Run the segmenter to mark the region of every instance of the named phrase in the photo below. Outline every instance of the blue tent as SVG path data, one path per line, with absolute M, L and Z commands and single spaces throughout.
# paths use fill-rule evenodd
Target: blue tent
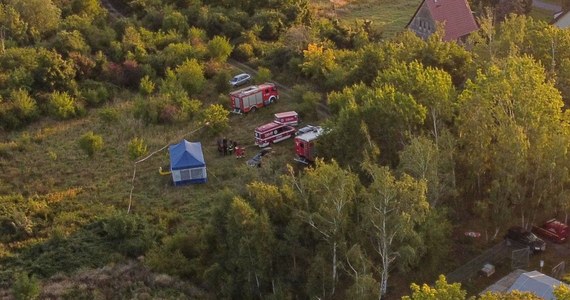
M 174 185 L 179 185 L 191 183 L 205 183 L 207 180 L 206 166 L 200 142 L 189 142 L 183 139 L 180 143 L 169 146 L 170 158 L 170 167 L 172 174 Z

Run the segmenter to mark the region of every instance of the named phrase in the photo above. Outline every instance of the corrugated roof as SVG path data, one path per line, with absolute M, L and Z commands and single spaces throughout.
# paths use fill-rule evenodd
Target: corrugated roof
M 537 271 L 533 271 L 521 274 L 514 283 L 507 291 L 510 292 L 515 290 L 523 292 L 531 292 L 540 297 L 547 300 L 554 299 L 553 291 L 554 287 L 558 286 L 562 284 L 568 286 L 568 285 L 556 279 L 541 273 Z
M 456 40 L 474 31 L 478 30 L 478 26 L 474 18 L 471 10 L 466 0 L 424 0 L 434 20 L 438 22 L 444 23 L 445 33 L 444 41 L 449 41 Z

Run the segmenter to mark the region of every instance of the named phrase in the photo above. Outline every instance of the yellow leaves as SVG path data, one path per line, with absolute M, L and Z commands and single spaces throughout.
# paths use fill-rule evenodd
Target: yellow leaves
M 44 196 L 47 203 L 48 204 L 52 204 L 60 202 L 62 200 L 75 198 L 78 194 L 82 192 L 84 190 L 80 187 L 76 188 L 71 188 L 63 191 L 55 192 L 47 194 Z
M 265 208 L 271 210 L 280 207 L 283 201 L 282 197 L 277 186 L 272 185 L 261 182 L 256 181 L 249 184 L 247 186 L 248 191 L 250 195 L 254 200 L 258 209 Z
M 303 50 L 303 53 L 305 57 L 313 55 L 318 55 L 323 53 L 323 47 L 313 43 L 310 43 L 308 46 L 307 50 Z
M 308 75 L 316 79 L 323 79 L 324 75 L 326 74 L 334 68 L 336 64 L 334 50 L 330 49 L 324 49 L 324 47 L 313 43 L 308 45 L 307 50 L 303 50 L 304 60 L 301 66 L 302 71 Z

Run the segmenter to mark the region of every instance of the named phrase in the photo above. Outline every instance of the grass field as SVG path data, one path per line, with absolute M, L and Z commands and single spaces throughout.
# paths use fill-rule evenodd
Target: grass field
M 243 188 L 243 180 L 225 180 L 235 178 L 243 179 L 261 171 L 244 168 L 247 157 L 253 156 L 259 149 L 254 145 L 253 132 L 255 127 L 272 120 L 273 113 L 293 109 L 295 105 L 288 97 L 283 96 L 276 104 L 251 114 L 230 116 L 230 129 L 223 133 L 228 139 L 237 140 L 239 144 L 247 146 L 245 159 L 237 159 L 233 156 L 220 157 L 217 151 L 216 138 L 204 130 L 192 135 L 186 134 L 196 128 L 191 124 L 182 124 L 151 126 L 146 126 L 132 117 L 132 102 L 119 100 L 112 106 L 121 111 L 121 119 L 110 124 L 100 120 L 98 116 L 99 109 L 91 111 L 86 118 L 64 122 L 45 120 L 23 131 L 1 136 L 4 145 L 15 143 L 20 150 L 11 150 L 8 155 L 10 159 L 2 159 L 2 172 L 0 177 L 5 184 L 0 187 L 0 192 L 4 194 L 18 192 L 28 195 L 43 194 L 75 188 L 84 190 L 78 197 L 84 201 L 96 201 L 105 203 L 126 210 L 134 161 L 128 156 L 128 143 L 134 137 L 141 137 L 148 145 L 149 152 L 159 149 L 165 145 L 179 142 L 183 138 L 192 141 L 201 141 L 208 169 L 209 183 L 201 185 L 193 185 L 175 188 L 170 186 L 170 176 L 159 176 L 158 167 L 169 164 L 167 149 L 138 165 L 134 193 L 134 211 L 152 211 L 153 207 L 189 206 L 191 214 L 197 213 L 193 207 L 203 195 L 215 193 L 226 187 L 234 190 Z M 91 130 L 103 136 L 105 148 L 90 159 L 78 146 L 78 141 L 82 134 Z M 293 159 L 293 143 L 289 140 L 276 145 L 266 164 L 269 168 L 272 161 L 289 156 Z M 233 182 L 238 186 L 231 186 Z
M 399 1 L 375 0 L 334 1 L 335 5 L 333 7 L 333 1 L 324 1 L 318 0 L 313 4 L 321 14 L 332 17 L 336 17 L 349 22 L 353 22 L 359 20 L 371 20 L 374 28 L 384 33 L 384 37 L 390 37 L 403 30 L 411 18 L 421 1 L 419 0 L 403 0 Z
M 287 140 L 273 146 L 273 152 L 263 158 L 262 168 L 249 168 L 245 162 L 260 150 L 254 143 L 254 128 L 273 120 L 273 113 L 295 109 L 299 105 L 286 95 L 281 94 L 281 99 L 271 106 L 246 115 L 230 115 L 230 128 L 218 136 L 203 130 L 190 134 L 198 125 L 190 123 L 180 123 L 169 125 L 146 125 L 133 117 L 133 94 L 125 93 L 117 96 L 109 106 L 119 111 L 121 117 L 115 122 L 103 122 L 98 113 L 105 108 L 92 109 L 86 117 L 69 121 L 42 120 L 21 131 L 8 133 L 0 131 L 0 195 L 22 194 L 26 198 L 45 198 L 50 205 L 41 226 L 34 224 L 34 237 L 7 244 L 0 244 L 0 263 L 5 263 L 6 268 L 0 272 L 0 277 L 9 278 L 10 268 L 38 264 L 30 255 L 24 256 L 18 253 L 34 253 L 35 249 L 49 248 L 54 238 L 65 247 L 78 241 L 85 247 L 91 243 L 87 227 L 118 212 L 122 214 L 127 212 L 134 161 L 129 155 L 128 144 L 133 137 L 140 137 L 145 141 L 150 153 L 167 145 L 179 142 L 182 138 L 201 142 L 207 167 L 208 183 L 173 187 L 170 176 L 161 176 L 158 171 L 159 167 L 169 165 L 168 150 L 164 150 L 138 165 L 134 185 L 131 212 L 144 218 L 168 234 L 206 223 L 213 205 L 219 205 L 220 201 L 230 201 L 229 195 L 244 194 L 248 183 L 258 180 L 271 183 L 287 172 L 287 164 L 295 165 L 293 140 Z M 90 158 L 79 148 L 78 141 L 88 130 L 101 135 L 105 144 L 103 150 Z M 233 156 L 219 156 L 216 141 L 222 135 L 246 147 L 246 158 L 237 159 Z M 84 259 L 75 264 L 67 264 L 64 271 L 73 271 L 77 268 L 100 267 L 117 258 L 99 256 L 101 252 L 84 252 Z M 43 255 L 41 261 L 50 266 L 57 266 L 58 255 L 51 258 Z M 92 245 L 100 251 L 104 251 L 105 245 Z

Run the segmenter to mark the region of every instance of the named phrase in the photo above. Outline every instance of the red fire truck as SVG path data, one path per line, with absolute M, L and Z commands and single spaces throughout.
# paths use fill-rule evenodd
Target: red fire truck
M 291 126 L 274 122 L 273 122 L 260 126 L 255 129 L 255 144 L 260 147 L 264 147 L 268 146 L 273 143 L 276 143 L 283 140 L 287 139 L 291 137 L 295 134 L 295 128 Z
M 323 129 L 319 126 L 313 126 L 309 125 L 304 127 L 299 130 L 295 139 L 295 151 L 297 156 L 298 157 L 294 160 L 302 163 L 307 164 L 314 162 L 316 157 L 315 142 L 323 132 Z
M 232 112 L 240 114 L 249 112 L 268 105 L 279 99 L 279 96 L 277 88 L 274 83 L 265 83 L 257 86 L 249 86 L 230 93 Z
M 299 118 L 297 112 L 293 111 L 289 111 L 287 112 L 283 112 L 274 114 L 274 122 L 293 126 L 297 126 L 299 122 Z

